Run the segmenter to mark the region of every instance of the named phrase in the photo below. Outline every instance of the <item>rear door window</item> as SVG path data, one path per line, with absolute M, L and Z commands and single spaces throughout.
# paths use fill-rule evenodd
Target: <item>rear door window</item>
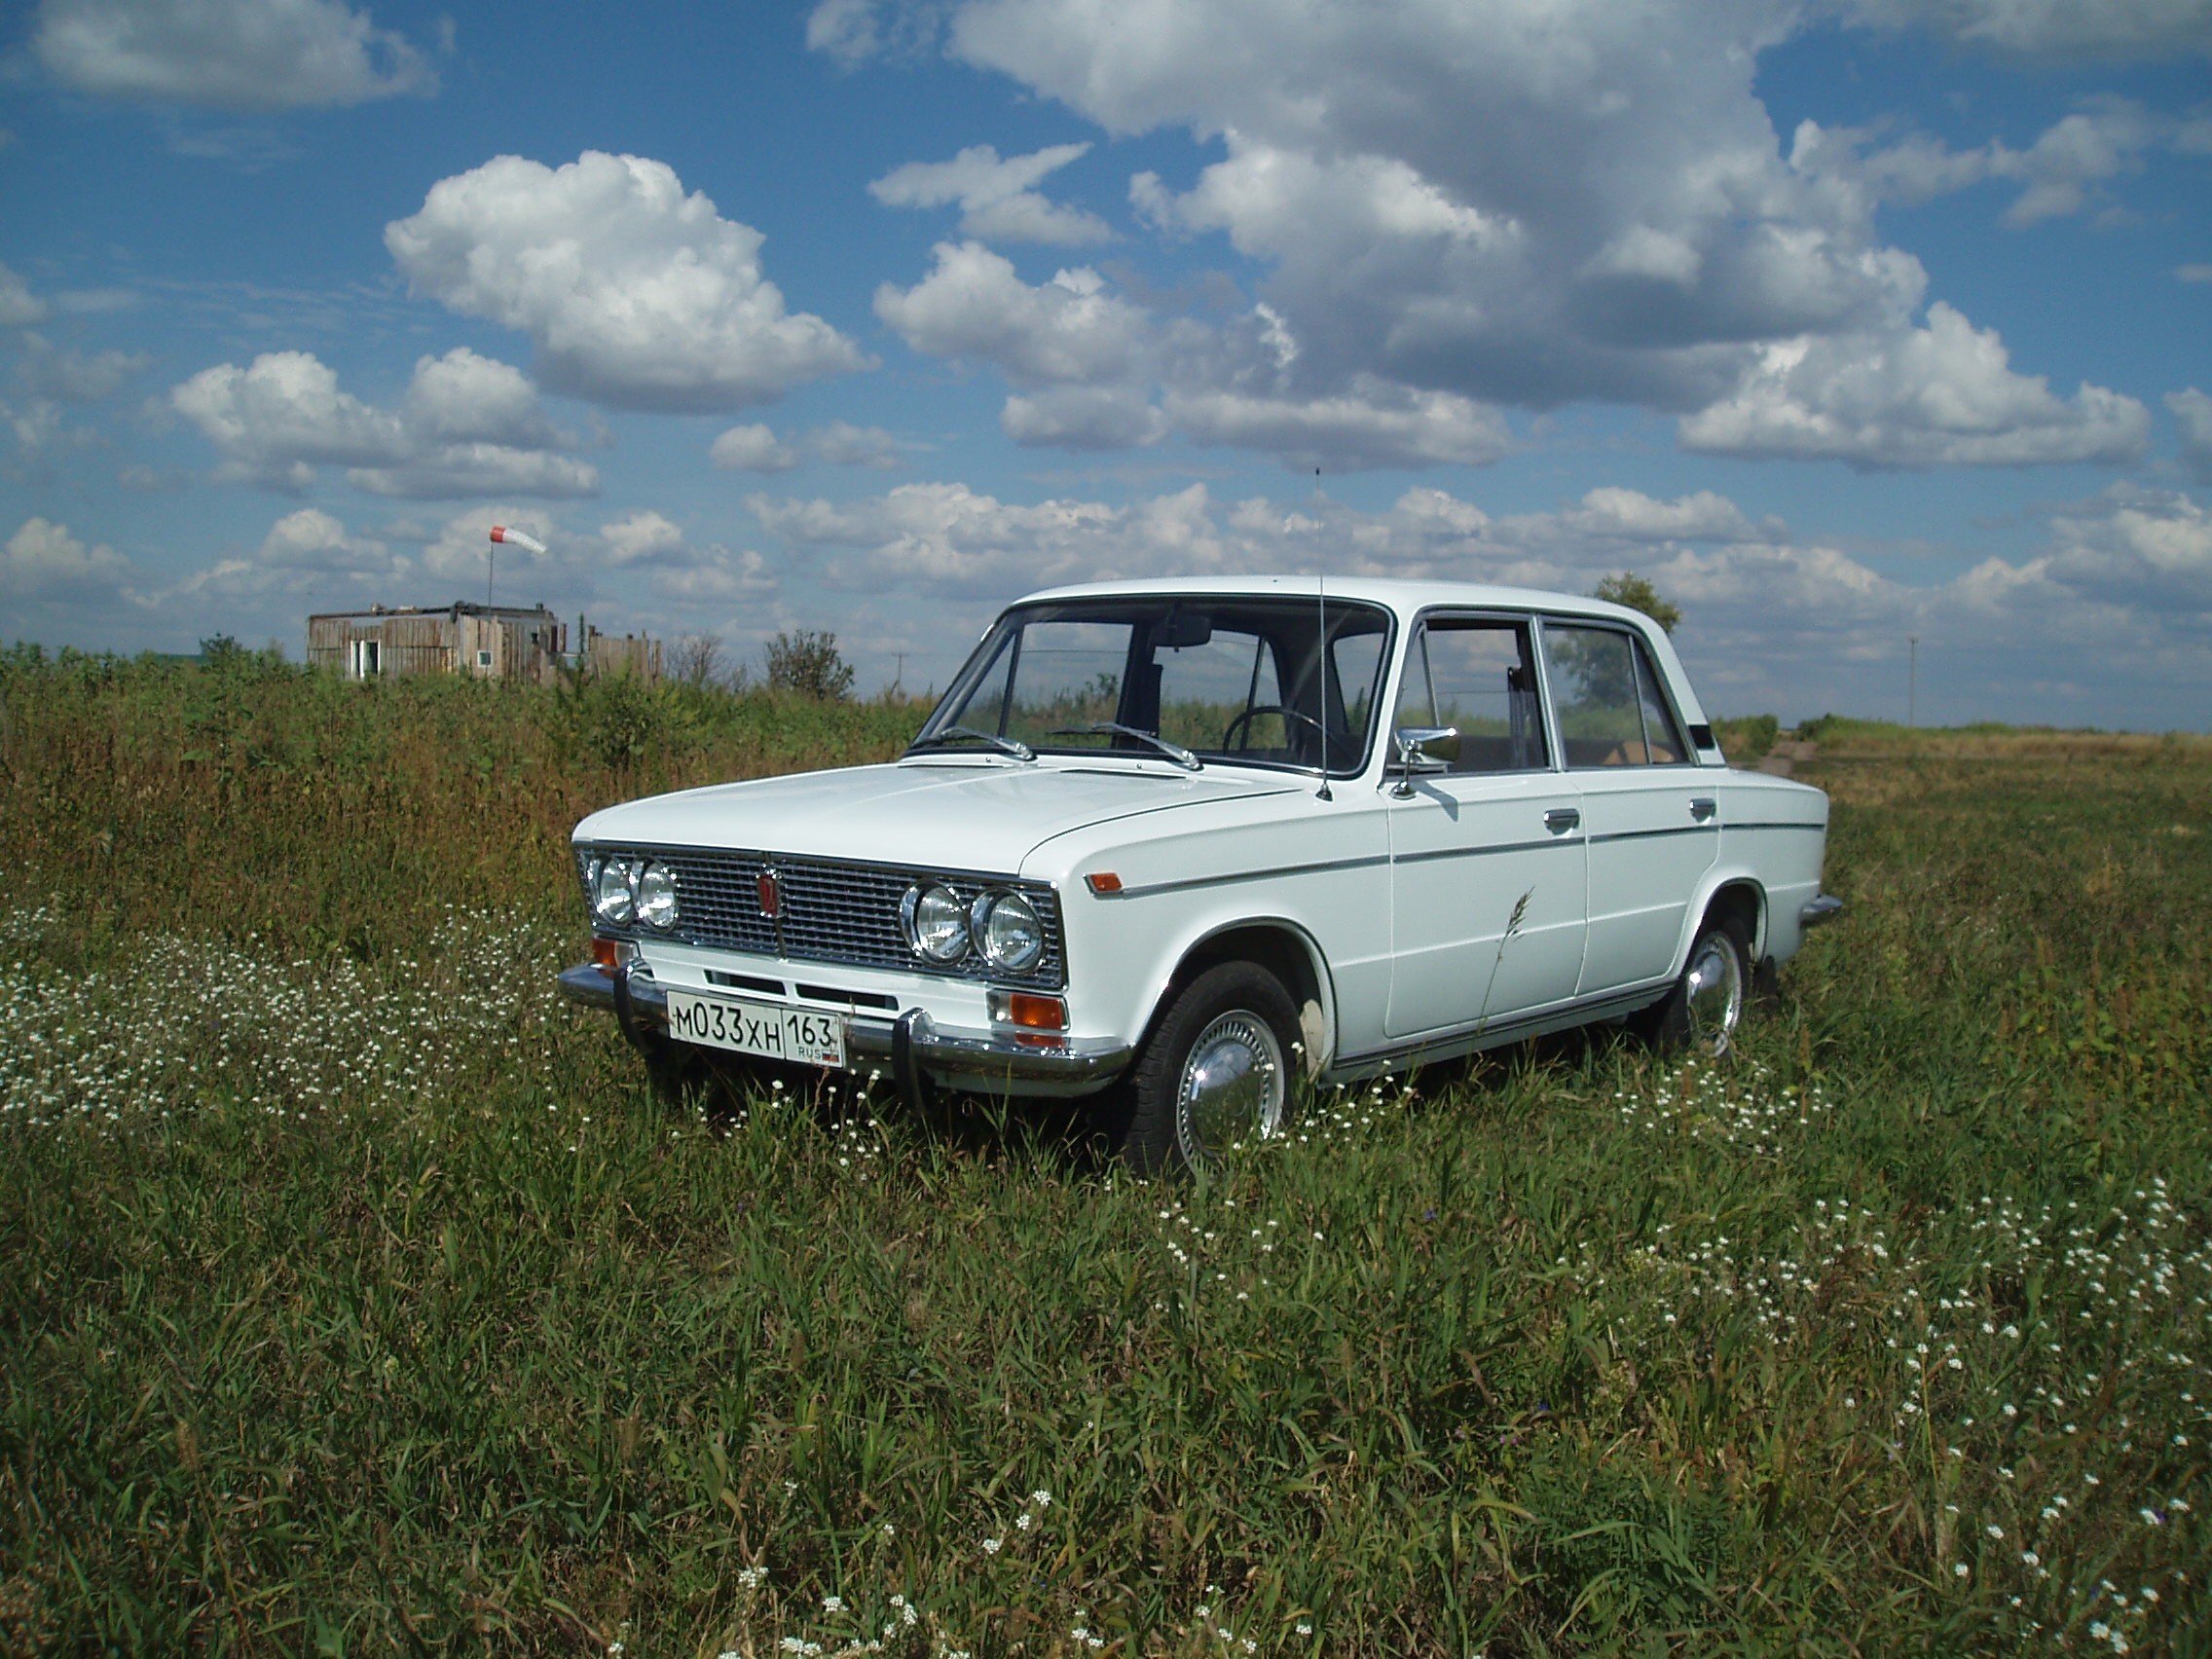
M 1571 768 L 1682 763 L 1688 758 L 1677 724 L 1664 698 L 1642 643 L 1625 629 L 1547 621 L 1542 632 L 1544 665 L 1567 764 Z

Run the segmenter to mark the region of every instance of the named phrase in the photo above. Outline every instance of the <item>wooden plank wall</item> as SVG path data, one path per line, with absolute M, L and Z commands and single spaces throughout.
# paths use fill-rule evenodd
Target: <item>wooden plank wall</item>
M 378 676 L 446 672 L 552 684 L 558 682 L 568 644 L 569 626 L 548 612 L 490 616 L 446 612 L 391 612 L 379 614 L 312 616 L 309 622 L 309 663 L 343 675 L 351 673 L 355 642 L 376 641 L 380 648 Z M 652 682 L 662 672 L 661 643 L 646 636 L 610 637 L 591 630 L 586 649 L 590 671 L 597 674 L 634 673 Z

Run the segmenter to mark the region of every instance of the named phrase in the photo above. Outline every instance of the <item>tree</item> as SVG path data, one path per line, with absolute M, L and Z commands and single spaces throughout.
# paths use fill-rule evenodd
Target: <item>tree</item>
M 709 633 L 682 636 L 675 645 L 672 677 L 676 682 L 697 690 L 718 686 L 734 691 L 743 691 L 748 678 L 743 662 L 725 668 L 722 653 L 722 640 Z
M 849 694 L 855 671 L 841 659 L 832 632 L 801 630 L 780 633 L 765 645 L 766 682 L 771 689 L 792 691 L 824 701 L 843 701 Z
M 1671 634 L 1681 618 L 1681 609 L 1661 597 L 1649 580 L 1632 571 L 1603 576 L 1591 593 L 1592 597 L 1641 611 L 1659 623 L 1664 631 Z

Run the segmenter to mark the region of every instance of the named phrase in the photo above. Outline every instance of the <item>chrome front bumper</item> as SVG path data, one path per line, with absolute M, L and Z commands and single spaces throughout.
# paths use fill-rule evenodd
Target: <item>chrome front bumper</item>
M 1805 903 L 1799 910 L 1800 928 L 1809 929 L 1834 919 L 1841 914 L 1845 906 L 1840 897 L 1822 895 Z
M 1127 1066 L 1134 1051 L 1123 1043 L 1072 1040 L 1060 1047 L 1035 1047 L 1008 1033 L 940 1027 L 918 1007 L 892 1017 L 847 1016 L 848 1070 L 866 1071 L 874 1061 L 891 1076 L 910 1105 L 925 1099 L 930 1082 L 987 1092 L 1081 1095 L 1105 1087 Z M 641 1047 L 667 1040 L 667 993 L 651 976 L 628 962 L 612 974 L 588 961 L 561 972 L 559 989 L 573 1004 L 613 1013 L 627 1037 Z

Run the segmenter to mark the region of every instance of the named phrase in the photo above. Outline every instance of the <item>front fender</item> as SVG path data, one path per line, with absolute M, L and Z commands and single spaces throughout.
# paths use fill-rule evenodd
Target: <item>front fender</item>
M 1224 960 L 1248 959 L 1275 974 L 1300 1009 L 1307 1075 L 1319 1076 L 1337 1051 L 1338 1008 L 1334 976 L 1319 940 L 1304 924 L 1283 915 L 1254 915 L 1216 921 L 1173 938 L 1160 954 L 1148 976 L 1142 1032 L 1147 1038 L 1179 989 L 1203 967 Z

